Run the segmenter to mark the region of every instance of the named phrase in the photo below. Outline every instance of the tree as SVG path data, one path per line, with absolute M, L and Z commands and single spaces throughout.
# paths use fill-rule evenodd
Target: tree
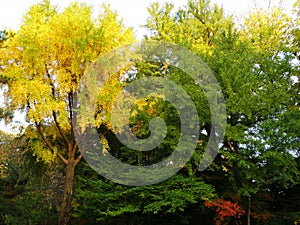
M 6 149 L 6 145 L 14 139 L 14 135 L 1 131 L 0 132 L 0 177 L 5 177 L 6 164 L 8 159 L 9 152 L 7 148 Z
M 177 175 L 167 180 L 155 185 L 148 186 L 132 187 L 115 184 L 110 181 L 100 179 L 92 173 L 88 167 L 83 170 L 89 173 L 88 179 L 84 177 L 83 174 L 79 174 L 78 180 L 79 184 L 75 191 L 78 202 L 78 207 L 75 211 L 75 215 L 85 224 L 98 224 L 100 220 L 105 224 L 172 224 L 190 224 L 190 212 L 196 211 L 196 214 L 200 212 L 201 206 L 205 201 L 211 201 L 217 196 L 214 192 L 214 188 L 195 177 L 190 177 L 181 175 Z M 199 224 L 199 220 L 197 222 L 191 224 Z M 85 166 L 83 162 L 80 167 Z
M 293 10 L 294 20 L 292 24 L 292 36 L 293 50 L 294 48 L 293 54 L 300 60 L 299 50 L 300 44 L 300 28 L 299 30 L 300 18 L 299 20 L 300 12 L 299 8 L 300 6 L 300 1 L 298 0 L 294 3 Z
M 0 196 L 2 204 L 1 203 L 0 224 L 57 224 L 56 217 L 57 217 L 58 201 L 60 194 L 58 187 L 62 185 L 62 174 L 57 171 L 58 160 L 54 163 L 50 164 L 46 164 L 41 161 L 37 161 L 35 156 L 32 155 L 30 143 L 31 140 L 24 134 L 14 136 L 6 134 L 7 135 L 1 135 L 2 141 L 0 148 L 1 155 L 4 152 L 5 157 L 1 159 L 1 169 L 0 184 L 1 194 Z
M 3 31 L 0 31 L 0 49 L 3 48 L 7 47 L 6 46 L 4 43 L 5 41 L 14 35 L 14 32 L 10 30 L 9 31 L 5 30 L 1 30 Z M 0 83 L 1 85 L 6 83 L 7 82 L 7 78 L 3 76 L 1 72 L 3 68 L 4 67 L 0 66 Z M 4 64 L 2 63 L 4 62 L 0 62 L 0 65 Z
M 218 38 L 221 34 L 233 26 L 233 20 L 231 16 L 225 16 L 224 9 L 216 4 L 212 6 L 209 0 L 187 0 L 187 6 L 175 12 L 172 11 L 174 6 L 168 3 L 162 6 L 157 3 L 151 5 L 148 9 L 150 16 L 147 22 L 147 27 L 151 30 L 152 34 L 151 38 L 163 40 L 181 45 L 191 50 L 205 59 L 205 55 L 211 54 L 212 47 L 214 44 L 214 40 Z
M 7 39 L 13 35 L 13 33 L 12 31 L 8 32 L 7 30 L 3 30 L 1 31 L 0 32 L 0 49 L 3 48 L 5 48 L 5 44 L 4 43 Z M 11 119 L 12 117 L 12 113 L 5 110 L 6 109 L 0 108 L 0 120 L 3 119 Z M 2 66 L 0 66 L 0 90 L 2 91 L 3 86 L 5 85 L 7 81 L 7 77 L 4 77 L 2 73 Z M 2 63 L 0 60 L 0 65 L 2 65 Z
M 279 8 L 273 8 L 266 11 L 260 10 L 254 11 L 246 18 L 242 28 L 237 28 L 230 17 L 225 16 L 222 9 L 217 6 L 210 6 L 209 1 L 198 0 L 200 1 L 188 1 L 188 6 L 174 13 L 172 11 L 172 5 L 168 4 L 161 7 L 156 3 L 149 8 L 150 17 L 148 21 L 148 27 L 152 32 L 152 38 L 169 41 L 185 46 L 203 58 L 214 73 L 221 85 L 226 102 L 227 112 L 227 130 L 217 158 L 211 167 L 201 175 L 208 179 L 215 184 L 220 194 L 225 196 L 231 192 L 237 193 L 241 199 L 250 203 L 251 197 L 259 192 L 276 191 L 275 185 L 281 188 L 287 188 L 299 182 L 299 172 L 292 152 L 297 152 L 298 131 L 292 130 L 295 126 L 297 120 L 291 115 L 298 115 L 297 85 L 293 81 L 293 77 L 297 75 L 297 71 L 292 62 L 293 58 L 290 42 L 290 18 Z M 202 128 L 209 134 L 209 127 L 206 123 Z M 250 218 L 250 204 L 244 204 L 248 210 L 248 218 Z M 223 181 L 225 186 L 220 185 L 219 180 Z M 218 176 L 224 176 L 223 180 Z M 211 181 L 212 177 L 217 180 Z
M 216 208 L 215 210 L 217 214 L 216 218 L 215 219 L 216 225 L 227 224 L 226 220 L 228 220 L 228 218 L 233 217 L 239 218 L 245 213 L 243 209 L 236 203 L 233 203 L 229 201 L 226 201 L 222 199 L 217 199 L 216 201 L 212 202 L 206 202 L 205 205 L 206 207 L 211 208 L 211 207 Z
M 92 18 L 92 8 L 85 4 L 73 3 L 60 13 L 52 4 L 47 0 L 31 7 L 24 17 L 24 22 L 14 36 L 5 42 L 6 48 L 1 48 L 1 66 L 4 76 L 8 78 L 6 96 L 9 101 L 7 107 L 11 110 L 23 110 L 26 114 L 26 120 L 34 125 L 41 141 L 33 142 L 33 152 L 43 160 L 50 161 L 57 157 L 65 164 L 65 178 L 63 195 L 60 209 L 59 224 L 67 224 L 70 216 L 75 167 L 80 161 L 82 156 L 78 150 L 74 135 L 72 120 L 74 116 L 74 108 L 76 104 L 76 93 L 79 82 L 84 73 L 86 66 L 102 54 L 116 47 L 133 41 L 132 30 L 124 27 L 114 12 L 104 5 L 104 12 L 96 18 Z

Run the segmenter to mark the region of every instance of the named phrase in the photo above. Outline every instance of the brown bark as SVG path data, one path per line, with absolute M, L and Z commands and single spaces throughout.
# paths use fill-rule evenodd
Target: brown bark
M 249 197 L 248 200 L 248 206 L 247 221 L 247 225 L 250 225 L 251 223 L 251 197 Z
M 68 164 L 66 166 L 66 174 L 64 188 L 63 192 L 63 196 L 61 205 L 59 219 L 59 225 L 64 225 L 69 224 L 70 217 L 72 206 L 72 194 L 74 181 L 75 161 L 73 160 L 68 160 Z
M 57 153 L 57 157 L 65 164 L 65 180 L 62 200 L 60 208 L 59 217 L 59 225 L 66 225 L 70 223 L 70 218 L 72 207 L 72 195 L 73 189 L 75 168 L 82 158 L 82 154 L 79 154 L 79 156 L 75 157 L 78 148 L 73 131 L 73 126 L 72 122 L 70 123 L 71 127 L 71 134 L 69 138 L 62 128 L 57 118 L 57 112 L 53 110 L 52 115 L 56 127 L 63 141 L 64 145 L 67 149 L 67 159 L 61 153 Z M 73 122 L 73 104 L 77 105 L 76 95 L 71 91 L 68 95 L 69 119 Z M 53 147 L 50 141 L 49 141 L 44 133 L 43 128 L 41 123 L 36 122 L 35 124 L 40 135 L 43 140 L 48 147 L 52 152 L 55 152 Z M 52 95 L 55 100 L 56 98 L 56 94 L 55 87 L 51 79 L 50 75 L 48 71 L 47 65 L 45 65 L 46 69 L 46 73 L 49 79 L 49 82 L 52 88 Z M 30 105 L 28 101 L 28 108 L 30 108 Z
M 63 139 L 65 140 L 65 145 L 68 146 L 67 150 L 68 154 L 68 158 L 65 158 L 61 153 L 57 153 L 58 158 L 60 158 L 65 165 L 65 180 L 62 200 L 60 209 L 59 218 L 59 225 L 65 225 L 69 224 L 71 211 L 72 209 L 72 197 L 74 178 L 74 174 L 76 165 L 79 163 L 82 158 L 82 154 L 81 154 L 75 158 L 75 154 L 77 150 L 77 144 L 75 140 L 74 134 L 72 133 L 70 142 L 67 138 Z M 39 123 L 36 123 L 36 126 L 39 133 L 41 137 L 50 150 L 54 151 L 54 150 L 51 144 L 47 139 L 43 132 L 42 127 Z M 59 126 L 58 122 L 55 126 Z
M 77 144 L 73 142 L 75 144 L 69 144 L 68 147 L 68 159 L 66 165 L 66 171 L 64 187 L 62 200 L 60 209 L 59 220 L 59 225 L 66 225 L 70 223 L 70 218 L 72 207 L 72 197 L 73 191 L 74 177 L 75 169 L 76 165 L 81 161 L 82 155 L 80 154 L 75 160 L 75 154 L 77 146 Z

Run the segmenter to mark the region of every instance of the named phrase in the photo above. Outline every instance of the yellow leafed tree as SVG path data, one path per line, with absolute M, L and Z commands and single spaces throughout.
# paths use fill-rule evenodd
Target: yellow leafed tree
M 69 219 L 75 166 L 79 163 L 82 157 L 77 147 L 72 128 L 73 110 L 75 106 L 76 93 L 79 82 L 85 71 L 86 67 L 100 55 L 121 45 L 128 44 L 134 41 L 132 30 L 123 26 L 116 13 L 103 5 L 103 11 L 96 19 L 92 15 L 92 8 L 85 4 L 73 3 L 61 12 L 51 5 L 49 0 L 44 1 L 31 7 L 24 17 L 22 25 L 15 35 L 5 42 L 5 48 L 1 48 L 0 58 L 2 74 L 7 80 L 8 89 L 6 93 L 7 105 L 10 110 L 22 110 L 26 112 L 27 121 L 35 125 L 41 141 L 31 149 L 38 158 L 47 161 L 56 156 L 65 164 L 66 174 L 62 203 L 60 209 L 59 224 L 67 224 Z M 59 148 L 53 145 L 53 139 L 60 137 L 63 141 L 63 145 Z

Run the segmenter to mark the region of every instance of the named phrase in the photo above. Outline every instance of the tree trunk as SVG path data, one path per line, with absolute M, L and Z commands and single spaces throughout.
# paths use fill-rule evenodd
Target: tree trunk
M 247 221 L 247 225 L 250 225 L 251 221 L 250 214 L 251 216 L 251 197 L 249 197 L 248 200 L 248 208 Z
M 71 206 L 72 200 L 72 193 L 74 180 L 75 162 L 74 160 L 68 160 L 68 164 L 66 166 L 66 174 L 64 188 L 63 195 L 60 212 L 59 219 L 59 225 L 65 225 L 69 224 L 70 216 L 72 205 Z

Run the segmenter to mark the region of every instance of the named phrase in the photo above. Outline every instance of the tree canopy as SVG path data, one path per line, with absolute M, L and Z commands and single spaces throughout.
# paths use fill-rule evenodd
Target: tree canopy
M 72 128 L 73 110 L 76 104 L 76 93 L 79 82 L 84 73 L 86 66 L 102 54 L 118 46 L 134 41 L 132 30 L 124 26 L 118 18 L 116 13 L 111 10 L 106 6 L 103 7 L 104 12 L 99 14 L 97 18 L 92 18 L 92 7 L 82 3 L 73 3 L 62 11 L 58 10 L 46 0 L 38 4 L 32 6 L 24 16 L 23 23 L 14 36 L 5 41 L 5 47 L 1 49 L 1 61 L 2 75 L 7 81 L 8 88 L 6 92 L 7 106 L 11 111 L 20 110 L 26 112 L 26 120 L 36 128 L 29 126 L 26 133 L 31 137 L 30 145 L 34 155 L 39 159 L 49 163 L 58 156 L 66 166 L 66 179 L 64 195 L 61 207 L 60 223 L 63 224 L 68 221 L 72 191 L 74 169 L 82 157 L 77 148 Z
M 181 136 L 180 116 L 175 107 L 162 96 L 153 94 L 137 101 L 131 109 L 129 120 L 130 129 L 137 138 L 146 139 L 150 136 L 150 120 L 158 116 L 165 121 L 167 129 L 166 137 L 159 145 L 150 151 L 141 152 L 133 150 L 120 141 L 111 123 L 111 112 L 114 101 L 120 90 L 135 80 L 151 77 L 158 77 L 170 80 L 183 89 L 192 100 L 198 113 L 199 135 L 195 151 L 189 162 L 174 176 L 160 183 L 149 186 L 131 187 L 113 183 L 93 171 L 80 154 L 73 129 L 80 81 L 88 77 L 87 68 L 102 55 L 118 47 L 135 42 L 133 31 L 124 25 L 115 12 L 105 5 L 97 16 L 93 16 L 93 8 L 83 3 L 72 3 L 63 10 L 59 10 L 46 0 L 32 6 L 24 16 L 21 27 L 16 32 L 0 31 L 0 83 L 5 86 L 5 109 L 0 109 L 0 117 L 8 116 L 6 112 L 23 111 L 29 124 L 24 133 L 14 136 L 2 133 L 0 138 L 0 201 L 8 204 L 7 208 L 1 206 L 0 223 L 11 224 L 72 224 L 246 224 L 300 224 L 299 202 L 300 184 L 299 138 L 300 132 L 299 83 L 300 37 L 299 0 L 295 2 L 293 10 L 290 14 L 279 7 L 264 9 L 253 9 L 238 25 L 233 15 L 227 15 L 223 8 L 206 0 L 188 0 L 184 7 L 175 10 L 172 3 L 152 3 L 148 9 L 149 15 L 146 26 L 150 31 L 150 35 L 145 36 L 145 40 L 157 40 L 182 46 L 201 58 L 211 70 L 220 84 L 226 105 L 226 130 L 224 138 L 218 144 L 218 153 L 213 163 L 204 171 L 199 171 L 199 165 L 213 129 L 211 117 L 212 113 L 203 90 L 182 70 L 165 62 L 152 62 L 148 61 L 130 62 L 126 68 L 120 68 L 99 90 L 93 121 L 104 147 L 103 155 L 109 152 L 120 161 L 137 166 L 148 166 L 167 158 L 176 147 Z M 83 118 L 87 124 L 90 118 Z

